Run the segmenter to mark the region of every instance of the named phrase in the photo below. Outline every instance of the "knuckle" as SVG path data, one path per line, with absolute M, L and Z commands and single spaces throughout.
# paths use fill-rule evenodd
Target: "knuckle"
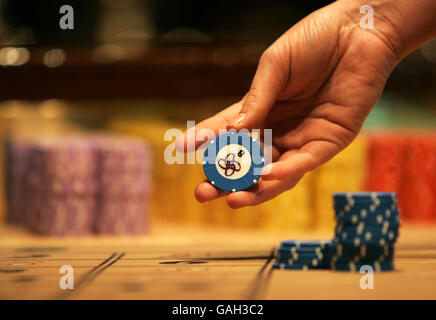
M 258 100 L 258 96 L 257 89 L 255 88 L 251 88 L 249 93 L 248 93 L 243 106 L 241 112 L 247 113 L 256 108 Z
M 272 62 L 275 58 L 276 54 L 274 49 L 271 47 L 270 47 L 264 51 L 261 56 L 259 62 L 260 66 L 262 64 L 268 64 Z

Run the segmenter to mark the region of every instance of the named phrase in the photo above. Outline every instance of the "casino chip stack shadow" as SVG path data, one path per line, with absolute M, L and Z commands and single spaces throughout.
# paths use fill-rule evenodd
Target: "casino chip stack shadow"
M 333 195 L 336 222 L 335 235 L 332 240 L 318 241 L 283 241 L 278 249 L 278 257 L 273 266 L 277 268 L 298 270 L 317 269 L 329 269 L 339 271 L 359 271 L 363 266 L 370 267 L 375 271 L 394 271 L 394 246 L 399 234 L 399 228 L 401 224 L 399 217 L 399 210 L 397 204 L 397 198 L 395 193 L 364 193 L 337 193 Z

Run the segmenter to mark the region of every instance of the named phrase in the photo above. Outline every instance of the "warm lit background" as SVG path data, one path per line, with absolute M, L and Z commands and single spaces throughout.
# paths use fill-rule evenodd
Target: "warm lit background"
M 168 143 L 162 138 L 168 128 L 186 128 L 186 120 L 200 121 L 240 98 L 248 88 L 260 55 L 277 37 L 306 15 L 331 1 L 294 2 L 218 1 L 173 1 L 165 0 L 143 1 L 128 0 L 68 1 L 75 11 L 75 30 L 59 29 L 59 9 L 64 1 L 42 1 L 0 0 L 0 138 L 3 143 L 22 137 L 54 136 L 59 138 L 72 134 L 100 131 L 136 136 L 152 148 L 151 196 L 146 198 L 149 227 L 161 223 L 170 223 L 286 231 L 314 228 L 332 228 L 334 224 L 331 196 L 332 192 L 365 190 L 378 191 L 394 191 L 398 193 L 402 220 L 406 223 L 436 223 L 436 79 L 436 41 L 431 42 L 405 59 L 393 73 L 381 99 L 367 120 L 361 135 L 352 145 L 324 166 L 306 175 L 296 188 L 263 205 L 234 211 L 227 207 L 224 198 L 208 204 L 198 204 L 193 197 L 194 186 L 205 177 L 201 165 L 167 165 L 163 160 L 163 151 Z M 1 221 L 8 221 L 7 191 L 11 186 L 5 181 L 1 194 Z M 11 165 L 2 149 L 1 168 L 7 168 Z M 1 177 L 6 181 L 6 171 L 1 169 Z

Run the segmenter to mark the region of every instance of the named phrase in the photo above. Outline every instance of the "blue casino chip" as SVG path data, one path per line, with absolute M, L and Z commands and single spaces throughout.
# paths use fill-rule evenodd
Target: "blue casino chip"
M 353 271 L 358 272 L 360 271 L 362 267 L 367 271 L 371 269 L 376 272 L 391 271 L 395 270 L 394 269 L 394 265 L 393 261 L 375 261 L 372 263 L 356 263 L 352 262 L 346 263 L 338 263 L 332 262 L 331 267 L 333 270 L 340 271 Z
M 396 202 L 397 201 L 397 197 L 396 193 L 392 192 L 348 192 L 346 193 L 334 193 L 333 196 L 334 201 L 348 200 L 361 201 L 365 201 L 369 200 L 376 201 L 392 201 Z
M 278 262 L 278 261 L 273 263 L 273 268 L 278 269 L 282 269 L 299 270 L 318 269 L 318 266 L 313 266 L 309 264 L 290 264 L 283 262 Z
M 401 223 L 399 217 L 400 211 L 397 205 L 397 197 L 395 193 L 379 192 L 359 192 L 357 193 L 337 193 L 333 195 L 336 220 L 336 226 L 333 241 L 283 241 L 277 251 L 277 260 L 272 267 L 277 268 L 299 270 L 328 268 L 339 271 L 360 271 L 364 270 L 383 271 L 394 271 L 394 246 L 399 234 Z
M 247 133 L 230 131 L 218 136 L 209 143 L 204 153 L 203 166 L 204 171 L 210 183 L 219 189 L 230 192 L 245 190 L 257 183 L 260 177 L 262 168 L 264 167 L 264 153 L 259 142 Z
M 282 247 L 286 247 L 309 248 L 314 248 L 318 247 L 323 248 L 333 245 L 331 240 L 289 240 L 287 241 L 282 241 L 281 244 Z

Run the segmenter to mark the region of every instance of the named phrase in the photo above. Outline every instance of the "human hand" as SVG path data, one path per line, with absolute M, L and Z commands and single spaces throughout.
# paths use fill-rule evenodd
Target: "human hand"
M 236 208 L 260 204 L 295 186 L 305 173 L 323 164 L 347 146 L 357 135 L 366 117 L 381 95 L 387 79 L 402 54 L 398 52 L 396 45 L 397 38 L 390 34 L 393 28 L 388 20 L 383 20 L 378 26 L 377 30 L 366 30 L 359 27 L 359 7 L 352 7 L 353 1 L 339 1 L 312 13 L 289 30 L 268 48 L 261 57 L 251 88 L 241 101 L 231 106 L 214 116 L 198 124 L 195 128 L 196 133 L 203 128 L 212 129 L 217 135 L 219 129 L 228 128 L 241 129 L 272 128 L 272 162 L 258 183 L 248 190 L 228 194 L 227 200 L 229 207 Z M 195 192 L 197 200 L 201 202 L 212 200 L 226 194 L 205 181 L 198 185 Z M 196 148 L 205 142 L 196 138 Z M 187 131 L 183 137 L 188 138 L 193 132 Z

